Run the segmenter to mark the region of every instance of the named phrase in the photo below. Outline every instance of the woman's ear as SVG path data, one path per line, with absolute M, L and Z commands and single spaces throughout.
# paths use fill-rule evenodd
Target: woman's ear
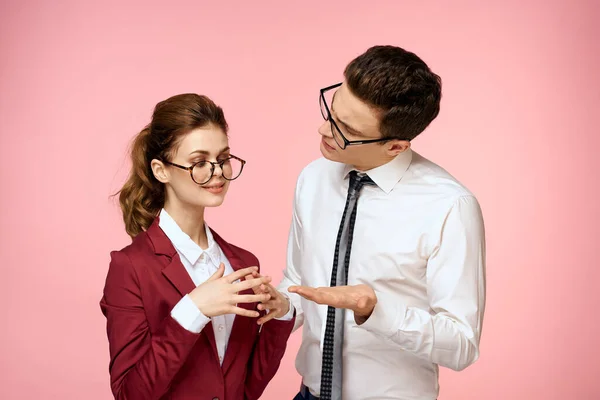
M 163 162 L 156 159 L 151 160 L 151 168 L 154 176 L 159 182 L 164 183 L 168 183 L 170 179 L 170 176 L 166 167 L 164 163 Z

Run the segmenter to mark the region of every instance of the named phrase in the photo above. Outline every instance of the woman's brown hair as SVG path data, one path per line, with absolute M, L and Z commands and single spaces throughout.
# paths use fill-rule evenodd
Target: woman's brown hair
M 134 139 L 131 150 L 132 167 L 128 179 L 118 193 L 126 231 L 132 238 L 148 228 L 164 206 L 165 198 L 165 186 L 154 177 L 150 164 L 153 159 L 164 160 L 169 160 L 183 137 L 192 130 L 212 124 L 220 128 L 227 134 L 228 126 L 222 109 L 206 96 L 194 94 L 181 94 L 169 98 L 157 104 L 154 109 L 151 122 Z

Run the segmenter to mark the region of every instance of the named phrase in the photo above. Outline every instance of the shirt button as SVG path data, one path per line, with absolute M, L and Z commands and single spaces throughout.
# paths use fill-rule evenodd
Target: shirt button
M 218 329 L 219 331 L 223 331 L 224 330 L 224 326 L 223 325 L 219 325 Z

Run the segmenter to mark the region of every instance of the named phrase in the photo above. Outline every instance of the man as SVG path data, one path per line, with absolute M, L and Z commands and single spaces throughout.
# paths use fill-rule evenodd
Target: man
M 421 133 L 438 114 L 441 95 L 441 81 L 419 57 L 398 47 L 377 45 L 353 60 L 344 70 L 345 82 L 321 89 L 320 104 L 325 121 L 319 129 L 323 158 L 308 165 L 299 176 L 296 189 L 286 268 L 279 290 L 290 297 L 293 307 L 288 307 L 279 295 L 264 306 L 271 311 L 264 320 L 288 317 L 296 312 L 296 329 L 303 324 L 302 344 L 295 365 L 303 380 L 298 400 L 325 399 L 363 400 L 368 399 L 436 399 L 438 394 L 438 364 L 458 371 L 472 364 L 478 357 L 485 301 L 485 244 L 482 214 L 476 198 L 445 170 L 411 150 L 411 140 Z

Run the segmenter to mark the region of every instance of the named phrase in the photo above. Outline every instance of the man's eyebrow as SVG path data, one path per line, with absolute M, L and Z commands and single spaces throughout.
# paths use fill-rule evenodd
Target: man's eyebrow
M 343 127 L 351 133 L 357 136 L 365 136 L 358 130 L 354 128 L 347 123 L 343 121 L 336 115 L 336 119 L 339 124 L 343 125 Z M 335 115 L 335 111 L 333 105 L 335 98 L 335 96 L 337 92 L 336 91 L 333 95 L 331 103 L 331 113 Z

